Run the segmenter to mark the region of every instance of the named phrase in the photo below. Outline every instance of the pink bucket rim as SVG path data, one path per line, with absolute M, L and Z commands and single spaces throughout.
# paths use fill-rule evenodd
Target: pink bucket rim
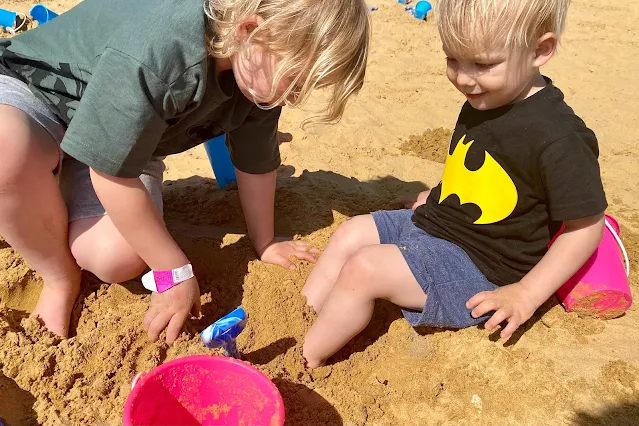
M 619 235 L 620 232 L 620 225 L 617 219 L 613 216 L 611 214 L 605 213 L 605 219 L 609 221 L 612 226 Z
M 280 419 L 284 420 L 285 413 L 285 409 L 282 397 L 277 387 L 269 377 L 258 369 L 246 362 L 232 358 L 216 355 L 193 355 L 176 359 L 165 363 L 152 369 L 138 378 L 128 396 L 124 406 L 123 421 L 124 426 L 132 426 L 132 407 L 134 396 L 138 394 L 142 384 L 154 376 L 176 365 L 184 364 L 191 361 L 207 361 L 212 360 L 235 364 L 248 371 L 255 374 L 266 382 L 267 387 L 271 388 L 277 400 L 277 409 Z

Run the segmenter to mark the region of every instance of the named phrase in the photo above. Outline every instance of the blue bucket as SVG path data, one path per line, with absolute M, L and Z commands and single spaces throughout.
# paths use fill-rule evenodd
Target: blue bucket
M 230 154 L 226 145 L 226 135 L 223 134 L 204 143 L 205 149 L 213 170 L 218 185 L 221 189 L 225 189 L 227 185 L 237 181 L 234 166 L 230 158 Z
M 58 16 L 58 14 L 52 11 L 45 6 L 41 4 L 36 4 L 30 9 L 29 15 L 41 25 L 49 21 Z
M 420 1 L 415 5 L 414 10 L 414 17 L 418 19 L 422 20 L 426 19 L 428 12 L 432 10 L 432 5 L 427 1 Z
M 0 26 L 6 28 L 13 28 L 15 24 L 17 13 L 3 9 L 0 9 Z

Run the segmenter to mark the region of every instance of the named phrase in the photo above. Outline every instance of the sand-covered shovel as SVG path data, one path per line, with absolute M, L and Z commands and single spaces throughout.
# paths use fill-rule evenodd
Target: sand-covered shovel
M 245 328 L 247 317 L 246 313 L 242 307 L 239 307 L 215 322 L 200 333 L 202 339 L 205 345 L 210 348 L 215 348 L 222 347 L 225 351 L 226 355 L 240 360 L 240 354 L 236 345 L 236 338 Z

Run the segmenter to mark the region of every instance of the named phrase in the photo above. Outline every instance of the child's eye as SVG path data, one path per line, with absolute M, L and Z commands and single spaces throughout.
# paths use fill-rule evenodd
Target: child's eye
M 475 63 L 475 67 L 479 70 L 486 71 L 484 70 L 488 70 L 492 68 L 497 64 L 495 63 L 487 63 L 489 64 L 483 63 Z
M 458 61 L 454 58 L 450 57 L 446 57 L 447 64 L 448 63 L 454 63 Z

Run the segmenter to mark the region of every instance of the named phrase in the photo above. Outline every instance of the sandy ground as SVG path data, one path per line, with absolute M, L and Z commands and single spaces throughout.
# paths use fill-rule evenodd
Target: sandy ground
M 149 300 L 139 281 L 107 286 L 88 276 L 73 317 L 73 338 L 62 341 L 44 333 L 28 315 L 35 305 L 41 281 L 7 244 L 0 242 L 0 413 L 12 424 L 119 424 L 133 376 L 169 360 L 190 354 L 209 353 L 195 333 L 240 303 L 252 315 L 246 330 L 238 340 L 244 358 L 269 375 L 282 392 L 290 425 L 418 425 L 510 424 L 631 425 L 639 422 L 639 314 L 635 306 L 623 317 L 608 321 L 581 319 L 566 312 L 551 299 L 506 346 L 480 327 L 454 331 L 409 328 L 396 307 L 379 303 L 372 325 L 336 356 L 331 365 L 309 373 L 302 366 L 300 351 L 303 337 L 313 317 L 299 293 L 312 266 L 303 264 L 293 273 L 257 262 L 251 252 L 236 191 L 218 191 L 202 148 L 169 159 L 165 195 L 167 224 L 194 264 L 201 283 L 204 319 L 187 323 L 187 330 L 172 347 L 148 342 L 140 324 Z M 292 133 L 293 141 L 283 145 L 277 202 L 277 231 L 279 235 L 299 236 L 323 248 L 336 227 L 349 216 L 391 206 L 391 199 L 436 184 L 442 171 L 441 154 L 447 145 L 446 130 L 453 126 L 462 100 L 444 76 L 444 59 L 433 22 L 415 21 L 392 0 L 380 0 L 373 16 L 374 40 L 365 90 L 349 107 L 340 125 L 303 130 L 299 126 L 309 111 L 286 111 L 280 130 Z M 639 192 L 637 111 L 639 107 L 639 3 L 573 0 L 562 49 L 545 71 L 565 93 L 568 101 L 600 138 L 602 174 L 611 210 L 622 224 L 622 236 L 632 259 L 639 257 Z M 27 12 L 32 2 L 1 1 L 0 7 Z M 61 0 L 50 3 L 51 8 L 61 12 L 77 2 Z M 632 290 L 639 295 L 639 277 L 632 261 Z

